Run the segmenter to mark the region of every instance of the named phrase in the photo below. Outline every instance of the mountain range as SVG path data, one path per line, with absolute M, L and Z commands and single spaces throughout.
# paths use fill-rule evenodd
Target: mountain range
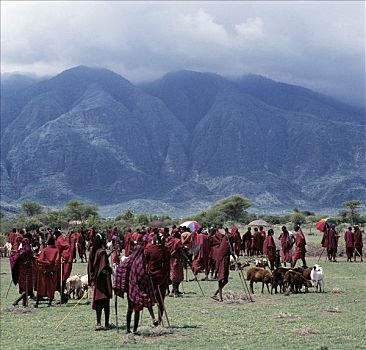
M 31 199 L 49 206 L 60 206 L 74 198 L 112 208 L 127 205 L 149 213 L 165 208 L 174 216 L 174 210 L 187 214 L 203 208 L 221 198 L 234 194 L 241 194 L 251 199 L 256 208 L 271 210 L 299 207 L 315 209 L 338 207 L 345 200 L 366 198 L 365 113 L 363 109 L 350 106 L 329 97 L 301 87 L 274 81 L 258 75 L 247 75 L 237 79 L 229 79 L 215 74 L 184 71 L 170 73 L 156 81 L 136 86 L 110 70 L 80 66 L 65 71 L 54 77 L 39 81 L 17 75 L 1 80 L 1 196 L 4 203 L 16 203 Z

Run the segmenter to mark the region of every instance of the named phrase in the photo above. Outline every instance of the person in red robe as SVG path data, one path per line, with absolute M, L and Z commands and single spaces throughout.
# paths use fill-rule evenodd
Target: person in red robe
M 19 301 L 22 300 L 22 304 L 25 308 L 28 304 L 28 296 L 35 297 L 33 292 L 34 288 L 35 271 L 34 256 L 32 251 L 30 242 L 28 238 L 23 238 L 20 245 L 19 249 L 17 251 L 13 251 L 9 258 L 12 276 L 12 280 L 15 285 L 19 284 L 19 292 L 20 296 L 13 304 L 14 306 L 18 305 Z
M 192 268 L 195 274 L 197 274 L 203 272 L 205 273 L 205 277 L 204 280 L 208 281 L 208 277 L 210 270 L 209 264 L 210 262 L 210 242 L 209 237 L 206 230 L 206 232 L 202 232 L 196 235 L 196 244 L 197 244 L 199 248 L 196 254 L 192 263 Z
M 300 259 L 302 260 L 303 266 L 307 266 L 306 260 L 305 258 L 306 250 L 305 245 L 306 247 L 306 240 L 304 235 L 301 229 L 300 225 L 296 225 L 294 229 L 296 233 L 295 240 L 295 250 L 293 258 L 292 267 L 295 267 L 297 260 Z
M 292 262 L 291 249 L 291 240 L 290 235 L 286 227 L 287 226 L 282 226 L 282 231 L 279 237 L 278 238 L 281 242 L 281 264 L 282 262 L 286 268 L 286 263 L 290 263 Z
M 158 322 L 155 318 L 153 309 L 156 299 L 152 282 L 146 270 L 144 251 L 144 242 L 135 245 L 135 248 L 128 258 L 123 261 L 117 268 L 115 272 L 114 287 L 115 294 L 123 298 L 126 292 L 128 303 L 126 318 L 126 333 L 131 333 L 131 324 L 132 314 L 134 311 L 134 318 L 133 333 L 137 334 L 140 317 L 140 311 L 142 311 L 144 307 L 147 308 L 153 321 L 153 325 L 157 326 Z
M 113 229 L 111 241 L 112 241 L 112 263 L 114 268 L 119 265 L 120 261 L 120 258 L 122 250 L 122 246 L 121 241 L 118 234 L 118 230 L 117 227 L 114 227 Z
M 233 238 L 233 244 L 234 244 L 233 248 L 236 256 L 240 256 L 241 254 L 241 236 L 239 231 L 237 227 L 233 227 L 231 231 L 231 234 Z
M 59 250 L 55 247 L 55 241 L 53 237 L 51 237 L 48 242 L 47 247 L 43 248 L 38 256 L 36 260 L 37 272 L 36 282 L 37 296 L 35 307 L 38 307 L 39 302 L 41 297 L 46 297 L 50 300 L 48 306 L 51 306 L 55 291 L 59 289 L 60 279 L 59 272 L 60 274 L 60 255 Z
M 354 227 L 354 260 L 356 263 L 356 258 L 358 255 L 361 259 L 361 261 L 363 261 L 363 257 L 362 256 L 363 252 L 362 251 L 363 247 L 362 232 L 357 224 Z
M 87 250 L 90 251 L 91 251 L 92 247 L 94 243 L 95 239 L 97 233 L 95 227 L 91 227 L 93 228 L 89 229 L 87 237 Z
M 217 279 L 216 268 L 216 258 L 217 252 L 223 238 L 223 236 L 219 230 L 214 227 L 210 229 L 209 243 L 210 241 L 209 268 L 211 272 L 211 279 Z
M 332 224 L 325 232 L 326 238 L 325 240 L 326 244 L 328 258 L 330 262 L 332 261 L 336 262 L 337 243 L 337 234 L 335 229 L 335 225 Z
M 151 243 L 147 244 L 144 250 L 145 259 L 146 265 L 146 270 L 150 277 L 154 288 L 154 293 L 156 297 L 158 304 L 159 314 L 158 321 L 160 325 L 162 318 L 164 310 L 164 305 L 165 293 L 167 289 L 169 284 L 170 268 L 170 254 L 168 250 L 165 246 L 161 236 L 158 229 L 155 229 L 153 239 Z
M 261 235 L 257 227 L 254 228 L 253 241 L 253 253 L 258 256 L 259 255 L 260 255 L 263 253 L 262 248 L 262 240 Z
M 266 233 L 263 228 L 263 226 L 260 226 L 259 229 L 260 245 L 260 254 L 263 254 L 264 251 L 263 250 L 264 241 L 266 237 Z
M 273 237 L 274 232 L 273 229 L 269 229 L 267 235 L 267 236 L 264 241 L 263 247 L 263 251 L 264 253 L 267 257 L 269 262 L 270 262 L 270 266 L 271 270 L 274 270 L 274 265 L 276 254 L 276 246 Z
M 85 258 L 85 262 L 87 262 L 86 249 L 86 233 L 84 230 L 84 228 L 80 228 L 82 229 L 78 230 L 75 236 L 77 249 L 79 257 L 80 258 L 82 263 L 83 263 Z
M 11 245 L 13 247 L 15 245 L 17 237 L 18 237 L 18 233 L 16 229 L 17 228 L 13 228 L 12 230 L 13 231 L 8 234 L 8 241 Z
M 63 236 L 60 231 L 55 231 L 56 242 L 56 246 L 59 251 L 61 257 L 60 272 L 60 278 L 62 282 L 60 286 L 61 296 L 61 302 L 66 304 L 67 300 L 67 293 L 63 293 L 66 285 L 66 281 L 69 277 L 71 273 L 73 261 L 73 254 L 75 246 L 74 236 L 66 235 L 68 236 Z M 61 273 L 62 270 L 62 275 Z
M 354 235 L 352 231 L 352 227 L 348 227 L 348 229 L 345 233 L 344 236 L 347 259 L 347 262 L 352 262 L 352 257 L 354 253 Z
M 130 254 L 130 252 L 131 246 L 130 248 L 131 241 L 132 231 L 130 227 L 125 234 L 124 237 L 124 245 L 125 255 L 127 258 Z
M 172 284 L 172 291 L 169 296 L 179 297 L 183 294 L 179 290 L 179 285 L 184 279 L 184 259 L 185 261 L 184 255 L 183 246 L 180 238 L 175 237 L 171 236 L 166 238 L 165 245 L 169 251 L 170 255 L 170 280 Z
M 218 288 L 212 297 L 212 298 L 221 302 L 223 301 L 222 291 L 224 287 L 228 282 L 230 265 L 230 258 L 231 254 L 236 260 L 235 254 L 233 250 L 233 241 L 234 243 L 233 235 L 227 230 L 225 230 L 225 234 L 216 253 L 216 270 L 217 274 Z
M 109 264 L 108 256 L 105 247 L 105 240 L 101 233 L 97 233 L 94 242 L 89 258 L 88 265 L 88 284 L 93 288 L 92 309 L 96 311 L 96 316 L 97 322 L 95 330 L 107 330 L 112 327 L 109 322 L 110 310 L 110 300 L 112 297 L 112 287 L 111 276 L 113 272 Z M 105 322 L 105 326 L 101 326 L 101 319 L 103 310 L 104 310 Z
M 252 238 L 251 227 L 248 227 L 242 238 L 242 243 L 244 255 L 247 254 L 247 256 L 252 256 Z

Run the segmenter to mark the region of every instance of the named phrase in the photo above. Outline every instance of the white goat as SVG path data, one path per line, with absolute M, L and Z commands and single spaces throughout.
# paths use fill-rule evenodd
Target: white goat
M 70 276 L 66 281 L 66 287 L 69 298 L 71 297 L 71 295 L 72 293 L 74 298 L 75 298 L 75 294 L 78 299 L 80 299 L 82 296 L 82 285 L 80 277 L 80 275 L 73 275 L 75 276 Z
M 324 279 L 323 268 L 316 264 L 313 267 L 310 274 L 311 280 L 316 289 L 316 292 L 324 292 Z M 319 287 L 319 291 L 318 289 Z

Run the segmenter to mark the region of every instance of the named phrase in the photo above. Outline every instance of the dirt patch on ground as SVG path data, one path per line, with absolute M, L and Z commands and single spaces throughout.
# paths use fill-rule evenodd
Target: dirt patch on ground
M 308 336 L 320 334 L 318 331 L 308 326 L 304 326 L 298 329 L 294 329 L 292 332 L 293 334 L 303 336 Z
M 338 308 L 340 307 L 328 307 L 330 308 L 324 309 L 324 312 L 329 313 L 342 313 L 342 311 Z
M 138 329 L 138 333 L 136 334 L 131 333 L 124 336 L 122 340 L 122 346 L 124 346 L 128 347 L 129 345 L 136 344 L 141 337 L 146 338 L 165 337 L 173 335 L 173 333 L 176 331 L 172 328 L 165 328 L 160 326 L 156 327 L 143 326 Z
M 14 314 L 25 314 L 35 312 L 36 310 L 33 305 L 29 305 L 28 307 L 16 306 L 12 306 L 6 307 L 1 309 L 1 312 L 8 312 Z
M 300 317 L 287 312 L 278 312 L 280 313 L 273 315 L 277 318 L 287 320 L 296 320 L 300 319 Z
M 332 291 L 333 294 L 345 294 L 346 292 L 344 289 L 340 288 L 336 287 L 338 288 L 333 288 Z
M 244 293 L 240 293 L 229 290 L 227 290 L 227 291 L 223 293 L 223 302 L 227 304 L 243 304 L 248 302 L 248 298 L 247 297 Z

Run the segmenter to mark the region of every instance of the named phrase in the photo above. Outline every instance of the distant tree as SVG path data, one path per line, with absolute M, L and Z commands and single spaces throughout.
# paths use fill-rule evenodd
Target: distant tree
M 362 207 L 362 202 L 359 200 L 350 200 L 352 201 L 347 201 L 342 203 L 342 206 L 348 208 L 348 212 L 350 213 L 351 220 L 353 226 L 355 223 L 355 221 L 357 213 L 357 209 Z
M 26 201 L 21 204 L 22 209 L 24 213 L 28 216 L 34 216 L 42 213 L 42 207 L 38 202 L 32 201 Z
M 212 210 L 216 211 L 216 212 L 224 214 L 225 220 L 227 221 L 231 220 L 232 221 L 238 222 L 242 221 L 246 213 L 246 209 L 247 209 L 252 205 L 249 199 L 241 197 L 240 195 L 233 195 L 233 196 L 225 198 L 219 201 L 213 205 Z
M 291 216 L 291 221 L 295 227 L 295 225 L 300 225 L 305 223 L 306 221 L 306 217 L 303 213 L 299 212 L 294 212 Z
M 98 215 L 98 207 L 95 205 L 88 205 L 81 202 L 77 200 L 70 200 L 66 205 L 65 211 L 67 216 L 69 220 L 73 220 L 80 221 L 83 225 L 89 217 L 92 216 L 97 217 Z

